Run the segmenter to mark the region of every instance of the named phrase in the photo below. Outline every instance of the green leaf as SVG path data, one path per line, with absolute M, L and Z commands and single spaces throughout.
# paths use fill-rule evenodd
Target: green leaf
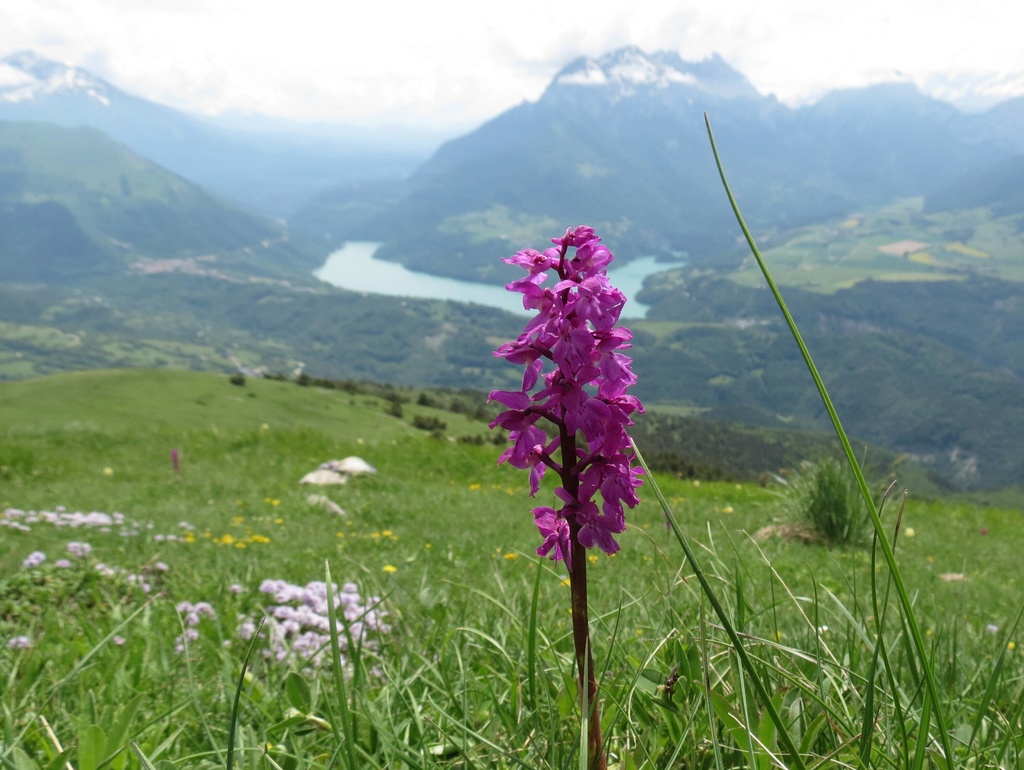
M 81 730 L 79 737 L 77 770 L 96 770 L 105 757 L 106 735 L 102 728 L 98 725 L 92 724 Z
M 291 706 L 300 711 L 308 713 L 311 709 L 311 695 L 309 686 L 305 679 L 297 672 L 292 671 L 288 674 L 285 681 L 285 690 L 287 699 Z
M 143 695 L 140 694 L 117 709 L 107 731 L 105 751 L 108 755 L 123 748 L 128 735 L 131 723 L 143 699 Z M 110 763 L 114 770 L 121 770 L 127 760 L 127 753 L 122 751 Z
M 637 689 L 642 691 L 651 695 L 658 695 L 666 680 L 666 675 L 659 670 L 651 668 L 646 668 L 640 671 L 636 683 Z
M 711 696 L 712 707 L 715 713 L 735 742 L 738 748 L 745 753 L 749 753 L 751 746 L 750 737 L 746 726 L 740 717 L 732 708 L 726 698 L 719 693 L 712 691 Z
M 72 747 L 59 753 L 51 759 L 45 766 L 45 770 L 62 770 L 68 762 L 74 750 Z
M 15 747 L 12 754 L 14 765 L 18 770 L 39 770 L 39 766 L 37 762 L 28 755 L 24 750 L 19 747 Z M 64 753 L 59 756 L 63 757 Z
M 822 712 L 810 722 L 803 735 L 799 748 L 801 753 L 805 754 L 810 752 L 822 730 L 826 725 L 826 714 Z
M 134 753 L 136 754 L 140 761 L 141 767 L 145 770 L 157 770 L 150 760 L 135 742 L 131 742 L 130 745 Z

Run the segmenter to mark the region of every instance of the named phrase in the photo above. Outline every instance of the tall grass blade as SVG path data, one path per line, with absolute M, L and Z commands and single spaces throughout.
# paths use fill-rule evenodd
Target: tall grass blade
M 536 711 L 537 705 L 536 673 L 537 659 L 537 624 L 541 578 L 543 574 L 543 569 L 537 569 L 531 600 L 530 611 L 528 623 L 527 660 L 528 691 L 531 710 Z
M 708 732 L 711 741 L 715 763 L 715 770 L 725 770 L 719 738 L 719 732 L 716 728 L 714 709 L 712 701 L 712 689 L 710 677 L 711 667 L 711 654 L 707 632 L 707 624 L 704 603 L 700 604 L 700 642 L 702 666 L 702 691 L 708 723 Z
M 705 115 L 706 129 L 722 183 L 740 227 L 798 347 L 830 418 L 866 504 L 896 591 L 915 655 L 924 673 L 927 699 L 934 713 L 946 767 L 952 770 L 953 756 L 950 735 L 939 697 L 938 688 L 933 669 L 928 664 L 928 656 L 921 632 L 907 590 L 895 559 L 894 552 L 884 530 L 878 511 L 855 453 L 822 379 L 794 320 L 744 220 L 727 180 L 716 145 L 709 118 Z
M 877 637 L 866 677 L 865 694 L 861 734 L 860 762 L 867 768 L 869 764 L 871 745 L 875 724 L 875 707 L 874 702 L 876 690 L 875 683 L 878 671 L 878 665 L 884 644 L 884 629 L 886 616 L 888 609 L 892 583 L 891 575 L 887 575 L 883 600 L 880 607 L 878 599 L 877 567 L 877 548 L 878 532 L 872 537 L 871 562 L 871 593 L 872 607 L 875 619 Z M 906 496 L 901 503 L 897 521 L 901 521 L 906 500 Z M 893 690 L 892 695 L 894 702 L 898 701 L 898 692 Z M 893 544 L 895 545 L 897 532 L 893 532 Z M 883 659 L 888 668 L 888 656 Z M 886 495 L 894 486 L 890 485 Z M 881 502 L 884 506 L 885 496 Z
M 156 770 L 156 769 L 152 762 L 134 741 L 129 744 L 139 760 L 141 767 L 145 770 Z
M 259 635 L 267 618 L 261 617 L 256 627 L 255 632 L 250 640 L 242 665 L 234 695 L 228 735 L 226 762 L 226 770 L 233 770 L 236 736 L 239 716 L 241 695 L 244 685 L 246 672 L 256 645 L 259 640 Z
M 719 601 L 687 538 L 679 526 L 668 500 L 660 488 L 636 444 L 631 439 L 631 444 L 637 459 L 644 471 L 646 480 L 658 500 L 667 521 L 706 597 L 719 620 L 754 688 L 758 698 L 778 731 L 779 738 L 796 770 L 805 770 L 804 762 L 788 729 L 775 708 L 768 690 L 757 673 L 740 637 L 723 606 Z
M 1009 631 L 1001 638 L 1001 650 L 989 679 L 972 726 L 972 730 L 968 745 L 968 751 L 972 747 L 977 736 L 980 731 L 989 707 L 994 697 L 1005 662 L 1006 655 L 1008 651 L 1008 640 L 1013 637 L 1024 613 L 1024 607 L 1022 607 Z
M 930 723 L 932 708 L 931 699 L 926 696 L 924 700 L 919 726 L 918 739 L 913 762 L 910 766 L 911 770 L 920 770 L 924 767 L 927 756 L 927 751 L 929 739 L 928 730 Z
M 59 680 L 51 685 L 47 693 L 47 699 L 51 699 L 71 680 L 82 670 L 97 653 L 134 619 L 150 607 L 156 598 L 150 598 L 137 608 L 120 623 L 112 629 L 84 655 L 77 659 L 75 665 Z
M 355 759 L 354 743 L 355 739 L 353 725 L 350 720 L 349 706 L 341 656 L 333 586 L 329 563 L 325 561 L 325 573 L 329 627 L 332 653 L 332 672 L 338 695 L 338 701 L 342 730 L 335 729 L 336 738 L 342 741 L 349 770 L 353 770 L 357 767 Z

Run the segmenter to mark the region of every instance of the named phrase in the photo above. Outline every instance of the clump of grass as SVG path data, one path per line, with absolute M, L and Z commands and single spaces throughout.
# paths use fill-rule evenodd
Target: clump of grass
M 866 543 L 870 519 L 855 478 L 848 468 L 829 458 L 815 465 L 810 475 L 810 482 L 802 506 L 802 514 L 806 522 L 811 526 L 824 542 L 830 545 L 856 545 Z
M 807 539 L 833 547 L 866 545 L 870 541 L 871 521 L 855 476 L 847 465 L 829 457 L 816 463 L 806 462 L 794 473 L 784 480 L 785 485 L 783 496 L 787 505 L 798 511 L 801 528 Z

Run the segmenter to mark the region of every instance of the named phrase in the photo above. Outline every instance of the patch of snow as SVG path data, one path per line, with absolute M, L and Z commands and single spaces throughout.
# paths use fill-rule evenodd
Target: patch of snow
M 0 62 L 0 88 L 5 88 L 15 86 L 22 86 L 36 82 L 34 77 L 23 71 L 6 63 Z
M 59 93 L 80 92 L 106 106 L 110 106 L 110 100 L 106 93 L 107 89 L 103 83 L 81 69 L 47 61 L 29 53 L 23 53 L 8 57 L 0 63 L 0 101 L 15 103 L 28 101 L 38 97 Z
M 571 72 L 561 75 L 556 78 L 555 82 L 562 85 L 593 86 L 602 86 L 608 84 L 608 78 L 605 72 L 592 60 L 588 60 L 585 65 L 584 69 Z

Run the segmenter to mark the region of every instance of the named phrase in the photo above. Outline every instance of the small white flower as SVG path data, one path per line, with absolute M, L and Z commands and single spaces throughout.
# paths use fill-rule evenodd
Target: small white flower
M 67 551 L 73 556 L 77 558 L 84 558 L 92 552 L 92 547 L 89 543 L 83 542 L 71 542 L 67 544 Z
M 35 551 L 23 560 L 22 565 L 24 569 L 30 569 L 40 565 L 46 560 L 46 554 L 40 551 Z

